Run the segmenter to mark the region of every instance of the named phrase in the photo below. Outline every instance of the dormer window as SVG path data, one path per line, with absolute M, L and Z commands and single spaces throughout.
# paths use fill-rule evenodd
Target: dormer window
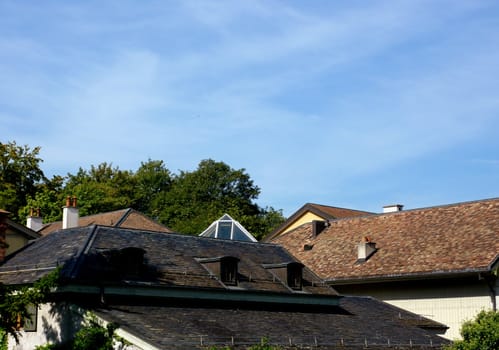
M 303 264 L 295 262 L 293 262 L 288 264 L 287 269 L 287 283 L 289 287 L 295 290 L 302 290 L 302 286 Z
M 296 290 L 301 290 L 303 286 L 303 269 L 304 265 L 298 262 L 287 262 L 289 263 L 269 264 L 262 265 L 267 269 L 284 284 L 291 289 Z
M 220 278 L 223 283 L 227 285 L 237 285 L 238 262 L 239 259 L 232 257 L 223 257 L 220 262 Z
M 238 264 L 239 260 L 237 257 L 229 256 L 221 256 L 223 257 L 207 258 L 201 258 L 195 259 L 199 262 L 213 275 L 217 277 L 223 284 L 229 286 L 233 286 L 237 285 L 238 281 Z
M 118 255 L 118 259 L 119 269 L 123 274 L 124 276 L 134 278 L 139 277 L 141 270 L 143 269 L 144 261 L 145 250 L 135 247 L 128 247 L 120 250 Z

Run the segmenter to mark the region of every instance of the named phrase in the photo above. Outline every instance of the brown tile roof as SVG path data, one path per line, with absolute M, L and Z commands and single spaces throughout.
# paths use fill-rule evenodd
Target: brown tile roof
M 273 239 L 273 243 L 279 243 L 323 278 L 332 281 L 354 281 L 370 279 L 410 277 L 488 271 L 499 259 L 499 198 L 390 213 L 334 220 L 317 237 L 313 237 L 310 223 Z M 366 235 L 376 244 L 377 251 L 364 263 L 357 263 L 357 246 Z M 306 243 L 308 249 L 303 249 Z
M 287 228 L 291 225 L 298 219 L 306 213 L 310 212 L 320 217 L 324 220 L 331 220 L 343 218 L 363 216 L 367 215 L 371 215 L 374 213 L 369 212 L 351 209 L 330 206 L 311 203 L 307 203 L 299 209 L 293 214 L 280 226 L 264 238 L 263 241 L 270 241 L 283 232 Z
M 170 233 L 173 232 L 172 230 L 137 211 L 130 208 L 103 213 L 80 217 L 79 222 L 80 227 L 92 225 L 101 225 L 117 227 L 141 229 Z M 62 229 L 62 221 L 58 221 L 44 225 L 38 232 L 45 235 Z
M 328 215 L 321 215 L 325 218 L 330 219 L 337 219 L 350 217 L 354 217 L 373 214 L 373 213 L 369 212 L 351 209 L 346 208 L 342 208 L 324 205 L 310 203 L 306 206 L 309 207 L 311 211 L 318 213 L 326 214 Z

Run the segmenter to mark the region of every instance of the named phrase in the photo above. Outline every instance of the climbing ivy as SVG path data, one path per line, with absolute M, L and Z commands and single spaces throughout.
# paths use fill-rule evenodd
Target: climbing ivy
M 126 340 L 116 335 L 115 332 L 118 327 L 117 323 L 108 323 L 104 328 L 93 313 L 89 312 L 86 315 L 84 324 L 71 340 L 67 342 L 59 344 L 47 344 L 36 347 L 35 350 L 102 350 L 125 349 L 129 344 Z

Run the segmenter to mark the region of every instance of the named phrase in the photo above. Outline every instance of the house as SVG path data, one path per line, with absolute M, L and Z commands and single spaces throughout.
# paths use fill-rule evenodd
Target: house
M 265 240 L 269 241 L 273 238 L 292 230 L 300 226 L 305 223 L 316 221 L 323 223 L 337 219 L 375 214 L 370 212 L 324 205 L 312 203 L 307 203 L 299 209 L 293 214 L 281 225 L 268 235 Z
M 446 337 L 457 339 L 462 322 L 472 318 L 482 309 L 497 309 L 499 284 L 497 277 L 499 265 L 499 198 L 494 198 L 469 202 L 403 211 L 401 205 L 387 206 L 382 214 L 373 214 L 330 220 L 326 223 L 316 221 L 305 223 L 291 231 L 269 237 L 266 241 L 280 244 L 343 295 L 369 295 L 399 307 L 443 323 L 449 326 Z
M 8 217 L 10 213 L 7 211 L 0 209 L 0 215 L 3 216 L 4 234 L 5 235 L 2 253 L 3 254 L 7 255 L 12 253 L 26 245 L 29 241 L 40 237 L 41 235 L 35 231 L 32 230 L 23 225 L 17 223 L 12 220 Z
M 41 215 L 39 210 L 32 210 L 30 216 L 28 217 L 26 226 L 42 235 L 46 235 L 61 229 L 81 226 L 96 225 L 101 225 L 126 228 L 135 228 L 170 233 L 174 231 L 150 218 L 136 210 L 129 208 L 108 212 L 80 217 L 76 197 L 67 197 L 66 204 L 63 208 L 63 217 L 61 221 L 43 224 Z
M 63 341 L 72 335 L 78 327 L 85 312 L 90 311 L 104 322 L 113 322 L 119 325 L 117 333 L 131 344 L 127 349 L 204 349 L 214 346 L 230 346 L 236 349 L 246 348 L 250 344 L 258 344 L 263 336 L 271 343 L 294 349 L 317 347 L 321 349 L 363 349 L 367 346 L 374 349 L 414 349 L 431 349 L 440 348 L 449 341 L 437 335 L 446 331 L 444 325 L 368 297 L 342 297 L 281 246 L 273 244 L 183 235 L 107 226 L 91 225 L 60 230 L 39 238 L 7 258 L 0 266 L 0 282 L 10 285 L 24 285 L 32 283 L 56 268 L 60 267 L 60 283 L 51 296 L 51 301 L 34 309 L 33 320 L 23 332 L 20 345 L 9 343 L 10 349 L 31 349 L 40 344 Z

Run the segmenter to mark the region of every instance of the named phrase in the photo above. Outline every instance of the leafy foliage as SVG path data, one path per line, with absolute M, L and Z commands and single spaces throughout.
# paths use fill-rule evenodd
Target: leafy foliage
M 14 142 L 9 142 L 5 144 L 0 142 L 0 208 L 4 208 L 10 211 L 14 220 L 18 219 L 18 212 L 22 207 L 26 205 L 28 198 L 35 195 L 36 191 L 36 185 L 41 181 L 45 179 L 43 172 L 40 167 L 41 159 L 38 155 L 41 147 L 30 149 L 27 145 L 23 146 L 19 146 Z
M 33 286 L 24 286 L 20 288 L 8 286 L 0 284 L 0 330 L 3 330 L 3 339 L 5 342 L 8 335 L 12 335 L 17 342 L 18 336 L 19 321 L 29 317 L 29 306 L 41 304 L 47 300 L 50 290 L 56 286 L 59 276 L 59 269 L 56 269 L 36 282 Z
M 468 321 L 463 324 L 461 328 L 461 332 L 462 340 L 455 341 L 451 346 L 447 347 L 447 350 L 494 350 L 499 349 L 499 312 L 492 310 L 488 311 L 481 311 L 474 320 Z
M 61 344 L 47 344 L 35 347 L 35 350 L 102 350 L 125 349 L 128 344 L 125 340 L 115 335 L 115 331 L 118 327 L 118 325 L 114 323 L 110 323 L 105 327 L 101 326 L 95 315 L 88 313 L 83 327 L 77 332 L 72 340 Z
M 260 213 L 260 208 L 252 202 L 258 195 L 260 191 L 243 169 L 237 170 L 232 169 L 224 163 L 211 160 L 204 160 L 199 165 L 196 171 L 190 172 L 182 172 L 174 178 L 171 190 L 165 193 L 160 200 L 160 220 L 175 230 L 187 234 L 199 234 L 215 220 L 226 213 L 237 219 L 245 227 L 249 222 L 246 217 L 257 217 Z M 253 227 L 246 227 L 250 232 Z
M 0 329 L 0 350 L 7 350 L 8 348 L 8 344 L 7 333 L 2 329 Z
M 69 173 L 65 176 L 55 175 L 51 180 L 45 177 L 39 166 L 42 161 L 38 156 L 41 147 L 31 149 L 27 146 L 19 147 L 14 141 L 6 144 L 0 143 L 0 207 L 13 213 L 12 218 L 17 221 L 24 221 L 32 208 L 40 208 L 45 223 L 62 220 L 62 207 L 67 196 L 77 196 L 79 212 L 83 216 L 127 208 L 134 208 L 178 232 L 188 234 L 199 234 L 214 221 L 226 213 L 236 219 L 257 238 L 261 238 L 284 221 L 283 213 L 270 207 L 261 208 L 255 202 L 261 192 L 244 169 L 233 169 L 227 164 L 209 159 L 201 161 L 195 171 L 181 171 L 177 174 L 172 174 L 161 160 L 150 160 L 141 163 L 138 171 L 122 170 L 106 162 L 93 166 L 88 170 L 81 168 L 74 174 Z
M 134 193 L 134 181 L 132 171 L 123 171 L 116 167 L 112 168 L 112 164 L 103 163 L 97 166 L 92 166 L 89 171 L 80 168 L 76 175 L 68 174 L 68 179 L 64 189 L 64 197 L 69 195 L 78 197 L 80 213 L 83 216 L 97 213 L 111 211 L 131 207 L 133 203 Z

